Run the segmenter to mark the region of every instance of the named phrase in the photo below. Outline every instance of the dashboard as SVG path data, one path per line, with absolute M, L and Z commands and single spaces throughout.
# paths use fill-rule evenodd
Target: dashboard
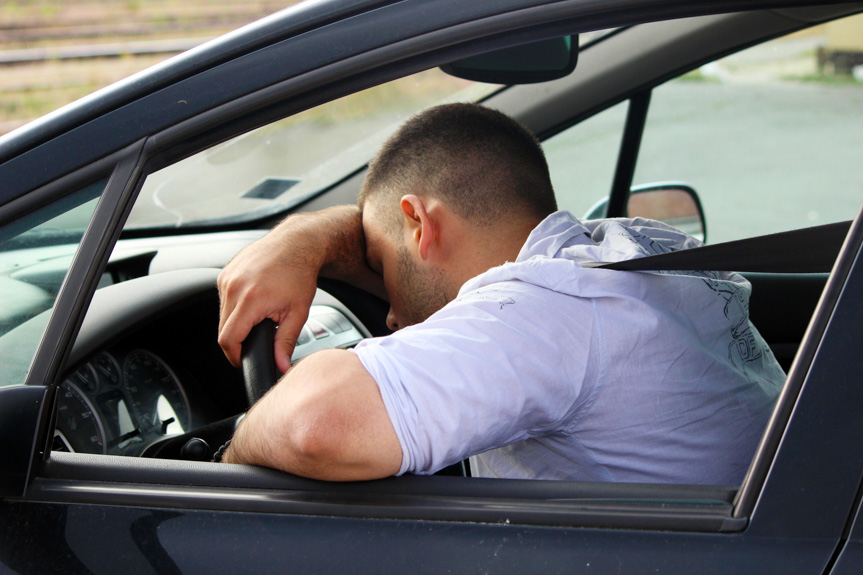
M 228 362 L 217 343 L 219 305 L 216 281 L 221 268 L 240 249 L 261 234 L 209 234 L 205 245 L 200 236 L 120 241 L 106 272 L 113 281 L 104 281 L 94 295 L 68 360 L 70 366 L 57 390 L 56 425 L 51 449 L 58 451 L 135 456 L 159 453 L 159 443 L 244 413 L 249 407 L 241 371 Z M 345 284 L 323 280 L 310 312 L 292 357 L 293 363 L 318 349 L 351 347 L 366 337 L 385 334 L 386 303 Z
M 52 447 L 54 451 L 138 456 L 159 440 L 190 431 L 247 409 L 239 373 L 223 359 L 215 343 L 215 325 L 203 315 L 219 308 L 191 301 L 163 317 L 140 323 L 122 340 L 87 356 L 61 383 L 58 390 L 56 423 Z M 320 290 L 300 335 L 292 359 L 293 364 L 318 349 L 352 347 L 367 335 L 332 296 Z M 209 371 L 202 364 L 219 366 L 217 377 L 208 376 L 208 383 L 203 384 L 198 373 Z M 170 334 L 179 331 L 185 334 L 179 338 Z
M 265 234 L 264 230 L 121 240 L 115 249 L 85 315 L 54 396 L 56 407 L 52 450 L 96 454 L 166 457 L 181 456 L 172 446 L 194 430 L 196 438 L 203 428 L 218 430 L 218 440 L 224 433 L 224 421 L 235 420 L 249 408 L 242 372 L 228 362 L 217 342 L 219 305 L 216 281 L 222 267 L 241 249 Z M 37 298 L 18 297 L 3 309 L 11 314 L 12 331 L 3 331 L 4 322 L 0 317 L 0 355 L 3 359 L 5 380 L 0 379 L 0 387 L 24 380 L 33 354 L 28 345 L 37 345 L 53 311 L 51 307 L 74 254 L 75 245 L 32 248 L 27 254 L 11 253 L 8 258 L 28 257 L 33 261 L 6 266 L 15 270 L 13 281 L 17 296 L 29 294 L 20 290 L 30 287 L 39 293 Z M 292 357 L 293 363 L 318 349 L 351 347 L 364 338 L 389 333 L 385 321 L 388 305 L 374 296 L 340 282 L 322 279 Z

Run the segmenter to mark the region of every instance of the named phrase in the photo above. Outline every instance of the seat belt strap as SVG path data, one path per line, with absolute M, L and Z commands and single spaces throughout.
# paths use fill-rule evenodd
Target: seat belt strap
M 585 262 L 580 265 L 587 268 L 633 271 L 678 271 L 699 270 L 774 273 L 829 273 L 841 249 L 852 222 L 841 222 L 727 242 L 617 262 Z

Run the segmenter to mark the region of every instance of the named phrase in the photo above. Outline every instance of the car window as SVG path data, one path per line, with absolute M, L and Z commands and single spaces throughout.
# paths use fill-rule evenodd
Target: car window
M 353 173 L 368 162 L 384 140 L 408 117 L 432 105 L 455 101 L 474 102 L 500 88 L 496 85 L 476 83 L 450 76 L 437 69 L 432 69 L 338 99 L 235 138 L 152 174 L 147 180 L 127 223 L 127 229 L 155 227 L 177 227 L 241 221 L 281 212 L 315 195 Z
M 49 317 L 48 310 L 52 309 L 75 254 L 106 182 L 104 180 L 83 188 L 77 192 L 14 221 L 0 228 L 0 351 L 3 361 L 0 370 L 0 387 L 23 383 Z
M 707 220 L 708 237 L 712 243 L 845 220 L 854 218 L 863 198 L 863 173 L 860 169 L 860 135 L 863 131 L 863 85 L 850 74 L 832 73 L 823 45 L 831 40 L 829 34 L 816 30 L 777 39 L 716 61 L 654 89 L 634 180 L 635 185 L 661 181 L 683 181 L 693 186 L 701 198 Z
M 628 105 L 624 102 L 602 112 L 544 141 L 543 146 L 546 155 L 559 208 L 569 211 L 578 216 L 583 216 L 588 213 L 593 205 L 608 196 L 613 178 Z

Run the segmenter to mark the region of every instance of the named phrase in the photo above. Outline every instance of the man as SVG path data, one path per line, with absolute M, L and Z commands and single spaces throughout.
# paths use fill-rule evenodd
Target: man
M 344 279 L 389 298 L 388 324 L 396 333 L 360 343 L 354 350 L 324 350 L 301 361 L 248 413 L 222 461 L 266 465 L 310 477 L 335 480 L 369 479 L 407 472 L 430 473 L 469 456 L 475 476 L 611 481 L 733 484 L 741 481 L 785 377 L 763 340 L 748 321 L 748 283 L 738 275 L 706 272 L 636 273 L 581 268 L 578 262 L 619 260 L 695 246 L 697 241 L 663 224 L 640 219 L 581 222 L 557 208 L 542 148 L 531 134 L 507 116 L 475 105 L 456 104 L 433 108 L 409 120 L 385 145 L 371 164 L 357 205 L 290 217 L 265 238 L 240 253 L 218 278 L 222 303 L 219 341 L 232 363 L 238 365 L 240 343 L 254 324 L 269 316 L 279 324 L 276 346 L 278 367 L 287 371 L 292 347 L 305 320 L 319 274 Z

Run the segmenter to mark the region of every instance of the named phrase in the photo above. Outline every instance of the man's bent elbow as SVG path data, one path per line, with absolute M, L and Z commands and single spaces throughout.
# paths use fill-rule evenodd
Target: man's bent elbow
M 241 462 L 272 467 L 306 477 L 338 481 L 374 479 L 396 474 L 401 466 L 401 448 L 375 382 L 353 354 L 340 350 L 321 351 L 305 359 L 251 410 L 237 431 L 238 455 L 249 453 Z
M 361 454 L 351 449 L 352 441 L 347 441 L 327 425 L 304 426 L 300 429 L 295 428 L 286 441 L 290 446 L 288 457 L 282 461 L 284 470 L 309 478 L 334 481 L 349 481 L 377 479 L 393 475 L 398 471 L 400 464 L 387 463 L 382 454 Z

